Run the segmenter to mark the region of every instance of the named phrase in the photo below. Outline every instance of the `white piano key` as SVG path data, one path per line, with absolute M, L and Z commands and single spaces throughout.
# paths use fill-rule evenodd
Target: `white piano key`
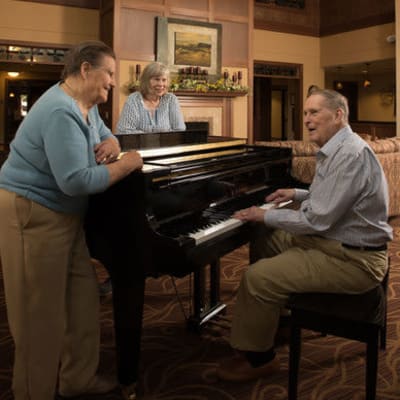
M 212 226 L 202 229 L 195 233 L 189 234 L 189 236 L 195 240 L 196 245 L 198 245 L 220 235 L 224 233 L 232 230 L 244 224 L 244 222 L 235 218 L 230 218 L 226 220 L 218 223 Z M 277 204 L 273 203 L 266 203 L 258 207 L 266 210 L 273 208 L 281 208 L 291 203 L 293 201 L 288 201 Z

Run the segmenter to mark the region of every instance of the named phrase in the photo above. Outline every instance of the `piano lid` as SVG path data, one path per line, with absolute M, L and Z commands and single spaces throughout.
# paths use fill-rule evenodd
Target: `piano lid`
M 116 136 L 120 143 L 121 149 L 124 151 L 132 149 L 141 149 L 165 147 L 187 144 L 206 143 L 208 140 L 208 130 L 191 129 L 184 131 L 156 132 L 152 132 L 128 134 L 117 134 Z
M 165 157 L 182 156 L 189 153 L 191 154 L 196 153 L 216 151 L 220 151 L 223 149 L 228 152 L 228 149 L 233 150 L 238 147 L 243 147 L 246 143 L 246 139 L 221 138 L 221 140 L 213 140 L 213 137 L 208 137 L 209 141 L 204 143 L 196 144 L 179 145 L 167 147 L 163 147 L 150 149 L 139 149 L 138 151 L 144 160 L 148 160 L 154 158 Z
M 182 131 L 184 132 L 140 133 L 142 134 L 116 135 L 121 145 L 123 152 L 134 149 L 138 150 L 143 159 L 147 161 L 157 158 L 164 157 L 181 157 L 185 155 L 205 152 L 209 153 L 215 151 L 234 151 L 239 148 L 243 147 L 246 143 L 246 139 L 216 136 L 203 135 L 203 132 Z

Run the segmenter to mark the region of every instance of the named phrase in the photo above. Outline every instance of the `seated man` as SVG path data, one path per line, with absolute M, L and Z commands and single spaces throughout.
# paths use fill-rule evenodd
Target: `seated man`
M 307 292 L 362 293 L 378 285 L 385 275 L 387 242 L 392 239 L 392 230 L 388 223 L 388 193 L 386 180 L 380 164 L 368 144 L 352 131 L 348 123 L 348 107 L 346 99 L 340 94 L 331 90 L 315 89 L 305 102 L 304 119 L 310 140 L 318 145 L 316 173 L 309 190 L 293 189 L 279 189 L 265 199 L 277 203 L 290 200 L 301 201 L 299 210 L 283 209 L 272 209 L 267 211 L 254 207 L 237 212 L 234 216 L 240 220 L 258 222 L 263 234 L 258 234 L 250 245 L 250 261 L 253 263 L 243 275 L 237 298 L 231 330 L 231 346 L 238 351 L 236 355 L 218 366 L 217 374 L 220 379 L 231 381 L 245 381 L 265 376 L 278 370 L 279 364 L 274 351 L 274 339 L 278 326 L 281 312 L 291 292 Z

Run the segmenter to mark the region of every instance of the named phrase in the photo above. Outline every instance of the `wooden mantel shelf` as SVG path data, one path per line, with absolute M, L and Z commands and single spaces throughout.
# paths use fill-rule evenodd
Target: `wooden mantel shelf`
M 203 92 L 187 90 L 179 90 L 175 91 L 171 91 L 171 93 L 173 93 L 177 96 L 186 96 L 207 97 L 235 97 L 244 96 L 249 93 L 246 91 L 213 91 Z

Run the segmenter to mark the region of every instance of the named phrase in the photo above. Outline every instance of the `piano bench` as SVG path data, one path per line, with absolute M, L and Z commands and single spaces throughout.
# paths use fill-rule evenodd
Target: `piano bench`
M 386 322 L 387 290 L 389 269 L 382 283 L 375 288 L 365 293 L 353 295 L 345 294 L 311 293 L 291 294 L 287 306 L 291 313 L 291 319 L 288 394 L 288 400 L 297 400 L 297 393 L 298 375 L 301 346 L 301 329 L 306 329 L 333 335 L 366 343 L 366 400 L 375 400 L 378 362 L 378 348 L 379 340 L 381 349 L 386 349 Z

